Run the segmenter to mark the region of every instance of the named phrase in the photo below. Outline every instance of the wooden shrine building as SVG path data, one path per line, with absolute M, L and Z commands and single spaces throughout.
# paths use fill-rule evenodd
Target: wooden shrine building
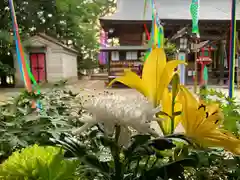
M 115 13 L 109 16 L 101 17 L 100 20 L 101 25 L 104 31 L 108 33 L 108 39 L 116 38 L 119 44 L 101 48 L 100 50 L 104 52 L 108 52 L 109 79 L 122 75 L 124 68 L 129 67 L 138 72 L 138 67 L 141 62 L 140 59 L 143 51 L 147 50 L 146 43 L 146 36 L 144 28 L 145 23 L 150 33 L 151 31 L 151 5 L 148 5 L 145 17 L 143 16 L 144 6 L 144 0 L 117 0 L 117 8 Z M 218 84 L 223 82 L 228 73 L 228 47 L 230 26 L 231 10 L 231 1 L 223 0 L 219 0 L 214 2 L 207 0 L 200 0 L 200 20 L 199 25 L 201 41 L 208 40 L 214 44 L 213 52 L 211 53 L 212 63 L 208 65 L 209 73 L 209 84 Z M 164 27 L 165 38 L 171 38 L 178 31 L 182 28 L 188 26 L 191 28 L 191 16 L 189 11 L 190 1 L 188 0 L 155 0 L 159 17 Z M 186 84 L 193 84 L 191 71 L 194 71 L 194 58 L 193 53 L 186 52 L 186 57 L 188 64 L 186 72 Z M 237 31 L 240 31 L 240 2 L 237 6 Z M 237 52 L 240 53 L 238 46 Z M 235 66 L 239 66 L 237 62 Z M 238 35 L 238 40 L 240 39 Z

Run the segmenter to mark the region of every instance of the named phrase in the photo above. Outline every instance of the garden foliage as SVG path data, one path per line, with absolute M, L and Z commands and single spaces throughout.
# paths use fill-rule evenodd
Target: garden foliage
M 21 150 L 14 152 L 4 163 L 0 165 L 0 179 L 7 180 L 61 180 L 65 180 L 74 179 L 75 170 L 77 167 L 77 161 L 73 160 L 66 160 L 63 155 L 63 150 L 59 148 L 50 146 L 46 147 L 42 147 L 37 145 L 33 145 Z
M 229 99 L 223 93 L 213 90 L 205 91 L 205 101 L 199 100 L 185 87 L 180 85 L 178 72 L 174 71 L 176 66 L 184 63 L 180 61 L 167 61 L 163 49 L 155 49 L 144 64 L 142 79 L 129 70 L 125 70 L 125 76 L 115 79 L 112 83 L 119 81 L 139 91 L 143 96 L 132 99 L 106 92 L 100 95 L 88 95 L 85 99 L 83 92 L 76 94 L 60 86 L 51 90 L 38 95 L 25 92 L 21 93 L 18 97 L 0 106 L 0 124 L 1 176 L 7 179 L 44 179 L 109 180 L 150 180 L 167 179 L 206 180 L 239 179 L 239 144 L 239 105 L 236 99 Z M 40 100 L 42 109 L 32 109 L 32 102 Z M 152 69 L 158 67 L 160 58 L 164 59 L 161 68 Z M 154 129 L 150 126 L 155 123 Z M 168 88 L 171 83 L 171 90 Z M 180 127 L 181 131 L 176 128 Z
M 80 118 L 82 111 L 81 105 L 78 102 L 74 101 L 76 94 L 74 94 L 70 91 L 62 90 L 56 88 L 48 92 L 43 93 L 39 95 L 32 94 L 24 91 L 17 97 L 12 99 L 5 103 L 0 106 L 0 155 L 1 161 L 5 159 L 14 151 L 20 148 L 26 147 L 32 145 L 36 143 L 43 144 L 49 144 L 49 138 L 52 137 L 58 138 L 62 132 L 70 132 L 73 127 L 79 124 L 78 119 Z M 32 101 L 40 100 L 42 107 L 39 113 L 34 109 L 32 109 Z

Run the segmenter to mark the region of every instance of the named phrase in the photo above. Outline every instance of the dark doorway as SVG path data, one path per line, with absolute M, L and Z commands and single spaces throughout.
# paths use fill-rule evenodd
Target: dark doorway
M 11 53 L 1 54 L 0 57 L 0 88 L 11 88 L 15 86 L 14 73 L 14 64 L 13 57 Z

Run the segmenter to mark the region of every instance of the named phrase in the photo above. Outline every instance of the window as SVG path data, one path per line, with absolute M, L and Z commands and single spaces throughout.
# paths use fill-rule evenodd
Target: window
M 122 60 L 126 60 L 126 52 L 124 51 L 120 51 L 119 54 L 119 59 Z
M 112 51 L 111 54 L 111 60 L 114 61 L 119 61 L 119 52 L 117 51 Z
M 127 60 L 138 60 L 138 55 L 137 51 L 132 51 L 134 52 L 127 52 L 126 57 Z

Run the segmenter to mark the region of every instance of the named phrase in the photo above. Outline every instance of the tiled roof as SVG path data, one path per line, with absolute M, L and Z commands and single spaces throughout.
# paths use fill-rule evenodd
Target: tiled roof
M 116 13 L 110 16 L 106 16 L 99 19 L 106 20 L 125 20 L 134 21 L 151 20 L 151 6 L 149 3 L 147 9 L 145 19 L 143 16 L 144 4 L 144 0 L 118 0 L 118 7 Z M 163 19 L 190 20 L 191 16 L 189 11 L 189 7 L 192 0 L 155 0 L 158 12 L 160 19 Z M 200 20 L 229 20 L 231 17 L 231 0 L 200 0 Z M 240 2 L 237 2 L 237 20 L 240 20 Z

